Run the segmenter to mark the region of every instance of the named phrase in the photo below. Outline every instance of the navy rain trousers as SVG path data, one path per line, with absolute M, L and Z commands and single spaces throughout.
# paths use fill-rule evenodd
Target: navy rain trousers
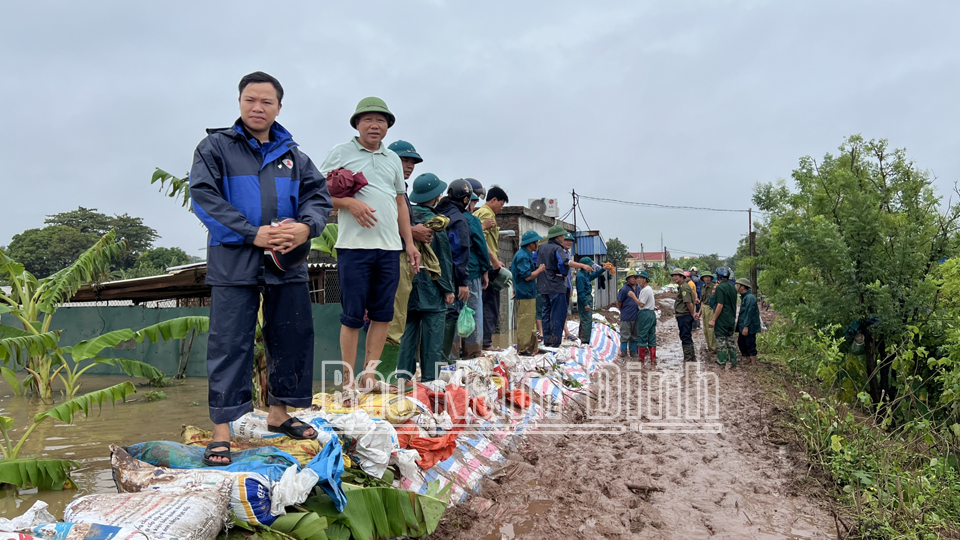
M 550 347 L 560 347 L 563 338 L 568 308 L 567 301 L 567 297 L 565 293 L 547 294 L 542 295 L 544 300 L 543 305 L 543 335 L 544 345 Z
M 253 409 L 252 380 L 257 315 L 260 307 L 260 292 L 257 286 L 214 286 L 211 293 L 210 324 L 207 352 L 210 418 L 216 424 L 234 421 Z M 263 315 L 264 319 L 263 335 L 266 352 L 269 405 L 283 405 L 301 408 L 310 406 L 312 401 L 314 334 L 311 304 L 307 282 L 267 285 L 264 289 Z

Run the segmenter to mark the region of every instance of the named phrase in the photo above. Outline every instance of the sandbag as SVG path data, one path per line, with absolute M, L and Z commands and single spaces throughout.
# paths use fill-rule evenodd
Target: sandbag
M 181 486 L 178 493 L 164 492 L 152 492 L 86 495 L 71 502 L 64 511 L 64 522 L 83 523 L 136 528 L 150 536 L 172 537 L 182 540 L 214 540 L 222 528 L 227 524 L 230 495 L 230 479 L 221 476 L 219 484 L 211 485 L 199 481 Z
M 0 518 L 0 532 L 14 532 L 31 529 L 34 526 L 56 521 L 53 515 L 47 510 L 48 504 L 43 501 L 36 501 L 28 510 L 21 515 L 12 519 Z
M 268 431 L 267 412 L 255 410 L 230 423 L 232 437 L 255 439 L 264 439 L 285 438 L 283 434 Z M 298 419 L 314 428 L 317 432 L 317 440 L 321 448 L 325 444 L 336 435 L 332 428 L 322 415 L 311 414 L 307 411 L 297 411 L 295 414 Z
M 175 492 L 181 489 L 183 485 L 195 482 L 208 483 L 215 483 L 226 477 L 230 480 L 230 509 L 238 520 L 254 524 L 270 526 L 277 517 L 271 513 L 272 501 L 271 492 L 272 482 L 265 476 L 255 473 L 216 472 L 208 469 L 172 469 L 159 467 L 134 459 L 124 449 L 111 445 L 111 463 L 113 471 L 113 477 L 119 491 L 123 493 L 135 493 L 149 491 L 160 491 Z
M 335 394 L 327 393 L 319 393 L 315 395 L 312 402 L 314 406 L 322 408 L 327 414 L 348 414 L 357 409 L 364 409 L 370 417 L 382 419 L 394 424 L 403 423 L 416 414 L 416 407 L 403 396 L 376 392 L 358 394 L 356 404 L 350 403 L 341 403 Z
M 383 420 L 376 418 L 371 418 L 365 410 L 359 409 L 349 414 L 343 415 L 329 415 L 329 422 L 342 432 L 346 446 L 345 452 L 355 458 L 363 471 L 378 478 L 382 477 L 389 463 L 391 454 L 399 448 L 397 433 L 393 425 Z
M 25 540 L 31 538 L 36 538 L 44 540 L 170 540 L 179 540 L 174 537 L 151 535 L 133 527 L 126 527 L 87 523 L 51 523 L 34 527 L 31 532 L 34 536 L 21 536 L 19 540 Z M 1 533 L 0 538 L 5 540 Z
M 272 438 L 251 438 L 231 437 L 231 451 L 240 451 L 259 448 L 270 447 L 277 448 L 295 457 L 301 465 L 306 465 L 318 454 L 325 443 L 329 441 L 329 437 L 323 444 L 318 440 L 299 440 L 284 436 Z M 194 426 L 184 426 L 181 435 L 184 444 L 203 447 L 212 442 L 212 431 L 203 430 Z

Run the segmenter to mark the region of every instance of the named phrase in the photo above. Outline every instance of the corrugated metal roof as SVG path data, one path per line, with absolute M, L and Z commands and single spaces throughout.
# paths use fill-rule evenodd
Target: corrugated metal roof
M 599 235 L 595 233 L 581 231 L 577 233 L 577 246 L 576 253 L 581 256 L 589 256 L 606 255 L 607 251 Z

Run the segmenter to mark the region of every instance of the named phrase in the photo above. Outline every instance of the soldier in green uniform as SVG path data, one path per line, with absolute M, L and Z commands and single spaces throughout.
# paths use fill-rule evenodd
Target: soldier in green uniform
M 606 270 L 601 267 L 593 271 L 579 270 L 576 277 L 576 281 L 578 312 L 580 317 L 579 339 L 584 346 L 589 346 L 591 342 L 593 321 L 592 317 L 593 311 L 593 281 L 602 275 Z M 594 267 L 596 263 L 589 257 L 582 257 L 580 263 L 590 267 Z
M 701 297 L 701 309 L 700 313 L 703 320 L 709 321 L 712 319 L 715 302 L 714 293 L 716 286 L 713 275 L 708 273 L 699 277 L 703 284 L 701 290 L 700 299 Z M 704 336 L 709 351 L 715 353 L 717 349 L 715 333 L 715 329 L 708 324 L 704 328 Z
M 741 278 L 736 281 L 737 290 L 741 295 L 741 304 L 736 325 L 738 346 L 746 364 L 754 364 L 757 358 L 756 337 L 761 331 L 761 323 L 756 296 L 751 292 L 752 285 L 748 278 Z
M 696 354 L 692 337 L 693 322 L 699 318 L 699 313 L 696 312 L 695 305 L 696 300 L 694 289 L 689 286 L 684 271 L 678 268 L 672 271 L 671 275 L 677 287 L 677 296 L 674 308 L 685 362 L 696 362 Z
M 448 235 L 443 231 L 450 220 L 438 214 L 435 207 L 447 185 L 434 174 L 426 173 L 418 176 L 414 182 L 410 199 L 413 204 L 413 213 L 415 221 L 433 229 L 435 233 L 430 244 L 439 264 L 440 277 L 433 276 L 428 272 L 420 272 L 414 275 L 411 293 L 408 302 L 406 323 L 400 346 L 396 377 L 412 380 L 416 371 L 418 352 L 421 363 L 421 382 L 435 381 L 438 365 L 442 360 L 445 319 L 448 306 L 454 302 L 453 261 Z
M 715 310 L 709 324 L 715 330 L 717 345 L 717 363 L 723 365 L 729 361 L 732 366 L 737 366 L 737 355 L 735 345 L 735 335 L 737 292 L 730 280 L 730 271 L 724 267 L 719 267 L 716 272 L 718 283 L 714 292 L 715 304 Z

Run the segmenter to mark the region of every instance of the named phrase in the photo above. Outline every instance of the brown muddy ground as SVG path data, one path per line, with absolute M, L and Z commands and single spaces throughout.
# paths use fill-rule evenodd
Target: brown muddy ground
M 606 395 L 625 399 L 620 412 L 608 419 L 583 418 L 579 412 L 574 420 L 579 431 L 593 425 L 620 425 L 627 428 L 624 434 L 570 435 L 532 434 L 518 451 L 509 456 L 511 461 L 500 478 L 486 481 L 481 494 L 448 512 L 433 539 L 595 538 L 628 539 L 819 539 L 836 538 L 834 519 L 811 493 L 804 454 L 787 442 L 787 437 L 777 432 L 774 409 L 765 394 L 754 367 L 723 371 L 710 358 L 685 372 L 672 312 L 660 320 L 658 331 L 660 364 L 655 371 L 647 365 L 639 372 L 626 368 L 614 369 Z M 669 419 L 657 406 L 664 405 L 676 412 L 676 397 L 686 394 L 696 405 L 696 380 L 702 381 L 708 390 L 719 388 L 719 418 L 687 418 L 697 407 L 684 410 L 680 418 Z M 680 376 L 686 383 L 681 391 L 674 385 L 661 394 L 658 375 Z M 695 340 L 702 345 L 702 331 L 696 331 Z M 692 433 L 669 433 L 664 429 L 685 430 Z

